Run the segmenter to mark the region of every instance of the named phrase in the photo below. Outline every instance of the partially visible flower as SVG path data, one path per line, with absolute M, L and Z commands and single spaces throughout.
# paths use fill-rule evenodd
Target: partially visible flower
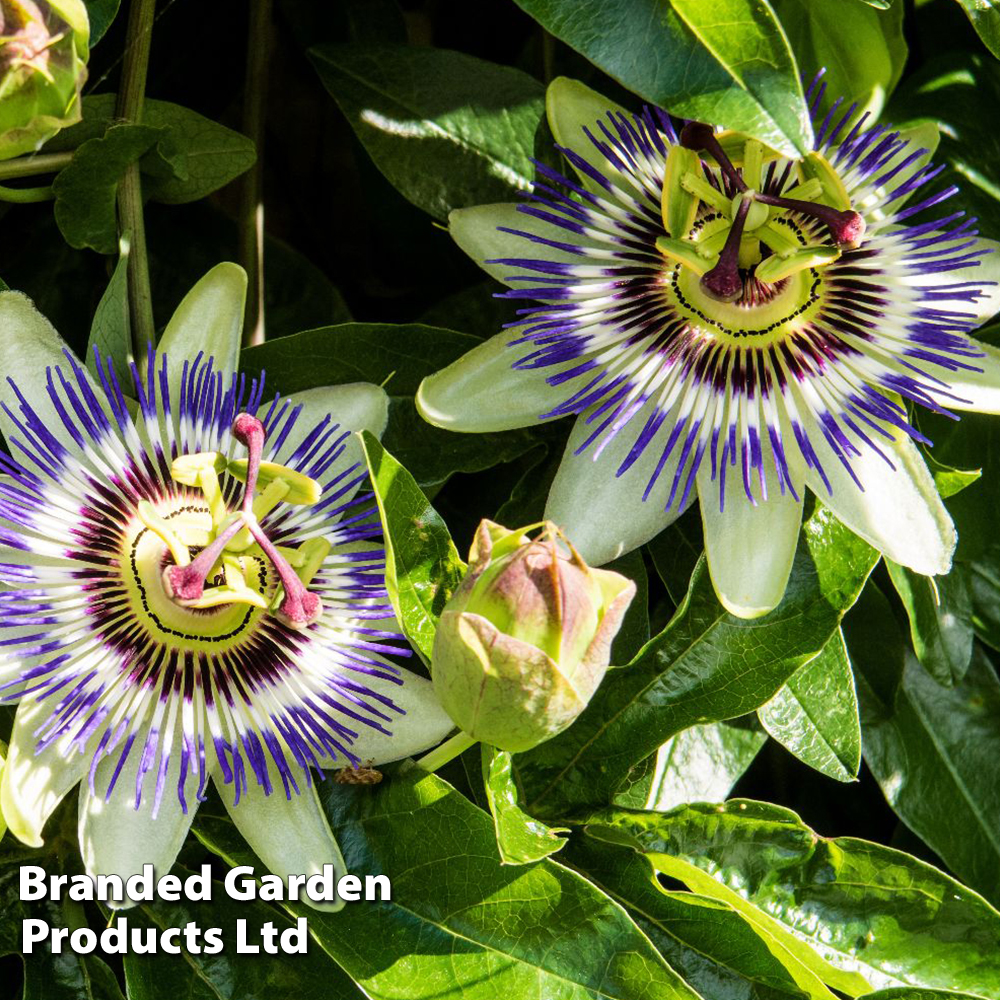
M 434 641 L 432 671 L 435 691 L 456 725 L 473 738 L 510 751 L 524 751 L 566 729 L 586 707 L 603 678 L 609 664 L 611 645 L 636 590 L 634 583 L 614 571 L 589 568 L 553 523 L 545 523 L 541 537 L 533 540 L 521 530 L 512 531 L 484 519 L 471 546 L 468 573 L 445 607 Z
M 315 389 L 265 403 L 263 381 L 235 373 L 247 278 L 235 265 L 219 265 L 181 303 L 155 354 L 133 371 L 135 416 L 111 367 L 95 355 L 96 380 L 76 361 L 28 299 L 17 293 L 0 294 L 0 369 L 12 376 L 0 390 L 0 424 L 12 455 L 0 455 L 0 648 L 0 697 L 20 702 L 0 783 L 0 808 L 13 833 L 30 846 L 41 845 L 44 824 L 61 799 L 79 782 L 79 837 L 88 873 L 130 875 L 151 862 L 161 874 L 172 866 L 211 779 L 237 827 L 266 865 L 279 876 L 317 872 L 327 862 L 343 873 L 345 865 L 316 795 L 314 780 L 323 768 L 393 760 L 435 745 L 452 728 L 428 681 L 402 670 L 386 657 L 401 653 L 385 590 L 377 514 L 357 495 L 367 479 L 354 430 L 382 433 L 388 413 L 385 392 L 367 383 Z
M 34 151 L 59 130 L 81 119 L 80 92 L 87 75 L 86 64 L 89 40 L 89 21 L 83 0 L 0 0 L 0 160 Z
M 955 191 L 921 192 L 940 171 L 927 162 L 938 137 L 933 125 L 895 132 L 839 105 L 820 115 L 823 88 L 815 84 L 808 98 L 817 123 L 815 149 L 798 161 L 779 155 L 748 136 L 672 119 L 656 108 L 635 116 L 607 109 L 607 102 L 578 83 L 557 79 L 547 93 L 550 124 L 576 177 L 566 177 L 541 164 L 532 202 L 485 206 L 452 212 L 451 231 L 460 246 L 513 289 L 506 297 L 527 301 L 513 333 L 502 333 L 422 383 L 417 402 L 427 421 L 459 431 L 496 431 L 575 414 L 577 421 L 548 498 L 546 516 L 562 526 L 586 560 L 598 565 L 650 540 L 699 496 L 709 568 L 720 601 L 734 614 L 751 618 L 774 608 L 783 596 L 795 551 L 806 486 L 847 525 L 897 562 L 928 575 L 949 571 L 955 531 L 914 441 L 929 444 L 912 422 L 909 409 L 1000 411 L 1000 352 L 967 336 L 997 309 L 1000 258 L 960 211 L 927 221 L 927 213 Z

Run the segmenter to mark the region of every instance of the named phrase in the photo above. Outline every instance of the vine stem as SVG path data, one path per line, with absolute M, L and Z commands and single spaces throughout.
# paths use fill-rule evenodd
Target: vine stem
M 27 188 L 13 188 L 5 186 L 0 186 L 0 202 L 24 204 L 43 202 L 53 200 L 55 196 L 51 185 L 43 187 Z
M 262 166 L 264 150 L 268 64 L 272 0 L 252 0 L 250 7 L 242 126 L 244 134 L 253 141 L 256 151 L 256 162 L 242 178 L 240 216 L 240 261 L 248 276 L 248 296 L 243 335 L 243 346 L 263 344 L 265 337 L 264 288 L 264 212 L 262 184 Z
M 155 342 L 155 330 L 146 246 L 140 169 L 138 163 L 131 163 L 120 181 L 118 193 L 119 227 L 120 235 L 129 237 L 130 249 L 127 268 L 127 279 L 131 321 L 132 354 L 137 360 L 146 357 L 147 346 Z M 126 122 L 136 123 L 141 122 L 156 0 L 131 0 L 122 73 L 115 115 Z
M 479 742 L 464 732 L 460 732 L 417 760 L 415 764 L 427 771 L 435 771 Z
M 60 153 L 26 156 L 0 162 L 0 181 L 15 178 L 28 177 L 46 173 L 54 173 L 59 171 L 69 164 L 73 157 L 73 151 Z

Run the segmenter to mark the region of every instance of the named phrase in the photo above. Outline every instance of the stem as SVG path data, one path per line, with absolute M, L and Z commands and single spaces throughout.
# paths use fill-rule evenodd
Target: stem
M 550 83 L 554 77 L 555 53 L 555 38 L 547 31 L 542 28 L 542 47 L 543 79 L 546 85 Z
M 241 183 L 240 230 L 240 261 L 248 276 L 248 297 L 243 336 L 243 346 L 259 345 L 265 341 L 265 330 L 263 265 L 264 261 L 264 209 L 262 193 L 262 172 L 265 132 L 267 82 L 272 0 L 251 0 L 247 50 L 242 131 L 253 141 L 256 151 L 256 162 L 243 177 Z
M 55 196 L 51 185 L 47 186 L 31 188 L 12 188 L 5 186 L 0 186 L 0 202 L 23 204 L 43 202 L 53 200 Z
M 70 163 L 74 155 L 72 151 L 67 152 L 20 157 L 6 161 L 0 163 L 0 180 L 32 176 L 45 173 L 54 173 L 59 171 Z
M 146 246 L 140 169 L 138 163 L 132 163 L 125 171 L 118 189 L 119 229 L 121 234 L 129 236 L 130 250 L 127 267 L 128 288 L 131 320 L 132 354 L 137 359 L 145 358 L 148 346 L 156 341 Z M 155 0 L 133 0 L 130 9 L 121 82 L 115 114 L 124 121 L 137 123 L 141 121 L 153 25 L 155 17 Z
M 430 772 L 435 771 L 480 741 L 478 741 L 464 732 L 460 732 L 435 749 L 417 760 L 416 764 L 423 769 Z

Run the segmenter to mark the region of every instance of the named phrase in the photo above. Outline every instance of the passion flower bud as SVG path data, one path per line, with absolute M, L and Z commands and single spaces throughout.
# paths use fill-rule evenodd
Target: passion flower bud
M 546 521 L 541 536 L 533 540 L 521 530 L 512 531 L 484 519 L 472 544 L 468 573 L 445 607 L 434 641 L 432 671 L 435 690 L 445 710 L 466 734 L 510 752 L 528 749 L 566 729 L 587 705 L 607 671 L 612 643 L 635 592 L 635 584 L 615 571 L 589 568 L 555 525 Z
M 86 8 L 81 0 L 0 0 L 0 160 L 34 151 L 56 132 L 81 119 L 80 92 L 85 81 L 89 39 L 89 25 Z

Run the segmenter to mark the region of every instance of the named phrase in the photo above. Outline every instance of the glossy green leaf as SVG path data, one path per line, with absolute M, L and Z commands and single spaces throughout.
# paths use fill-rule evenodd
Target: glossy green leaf
M 650 637 L 648 606 L 648 579 L 641 551 L 635 550 L 607 564 L 603 568 L 622 574 L 636 584 L 636 593 L 625 615 L 619 631 L 613 642 L 610 661 L 613 666 L 629 663 Z
M 688 892 L 664 891 L 647 861 L 634 851 L 584 837 L 573 839 L 562 857 L 626 908 L 668 961 L 707 1000 L 787 1000 L 806 996 L 754 929 L 730 907 L 714 899 Z
M 493 1000 L 498 997 L 549 996 L 565 1000 L 701 1000 L 668 966 L 622 908 L 581 876 L 549 860 L 526 866 L 505 866 L 498 860 L 492 820 L 437 776 L 414 769 L 395 774 L 372 789 L 324 784 L 319 791 L 351 872 L 387 875 L 392 881 L 392 901 L 355 903 L 339 914 L 318 913 L 298 904 L 289 904 L 292 913 L 308 915 L 312 937 L 374 1000 L 416 1000 L 433 996 Z M 199 815 L 196 830 L 201 840 L 232 863 L 246 858 L 245 848 L 229 826 Z
M 907 46 L 903 36 L 903 4 L 898 4 L 888 10 L 878 10 L 864 3 L 845 3 L 841 0 L 772 0 L 772 5 L 787 36 L 805 80 L 810 82 L 820 70 L 825 70 L 823 81 L 827 85 L 825 107 L 842 97 L 846 106 L 856 102 L 860 108 L 877 116 L 901 75 L 907 56 Z
M 430 664 L 434 635 L 440 615 L 448 599 L 462 578 L 464 567 L 444 522 L 431 505 L 412 477 L 367 430 L 362 437 L 368 468 L 382 521 L 386 550 L 386 586 L 397 617 L 406 635 L 425 663 Z
M 187 108 L 170 102 L 148 99 L 143 104 L 142 126 L 163 130 L 158 137 L 156 155 L 146 157 L 142 163 L 144 195 L 152 200 L 168 204 L 179 204 L 199 200 L 241 175 L 255 163 L 256 153 L 252 140 Z M 51 150 L 72 149 L 90 139 L 107 135 L 115 122 L 116 95 L 112 93 L 85 96 L 83 103 L 83 121 L 60 134 L 47 148 Z
M 768 3 L 756 0 L 717 0 L 709 4 L 691 0 L 517 0 L 520 6 L 552 33 L 644 99 L 679 115 L 749 132 L 771 146 L 793 155 L 806 152 L 812 142 L 812 132 L 795 61 L 779 24 Z
M 475 338 L 454 331 L 418 324 L 378 324 L 350 323 L 308 331 L 243 351 L 240 362 L 242 370 L 252 374 L 265 369 L 269 386 L 287 394 L 316 386 L 362 381 L 383 385 L 390 397 L 389 423 L 381 441 L 423 486 L 439 484 L 454 473 L 478 471 L 515 458 L 533 446 L 534 438 L 530 430 L 491 434 L 458 434 L 432 427 L 417 415 L 412 398 L 423 377 L 446 366 L 475 345 Z
M 680 605 L 687 593 L 692 575 L 704 550 L 703 533 L 700 515 L 697 509 L 692 508 L 651 540 L 646 546 L 658 575 L 663 582 L 674 605 Z
M 864 995 L 860 1000 L 980 1000 L 982 995 L 941 989 L 943 990 L 905 987 L 891 988 Z
M 920 662 L 939 683 L 949 685 L 961 680 L 968 668 L 973 648 L 972 601 L 965 567 L 957 566 L 949 575 L 932 578 L 922 576 L 886 559 L 891 579 L 908 615 L 913 648 Z
M 931 59 L 898 87 L 887 109 L 886 117 L 898 124 L 922 119 L 936 122 L 941 128 L 941 141 L 934 160 L 949 165 L 939 183 L 956 183 L 961 191 L 952 201 L 981 219 L 983 232 L 996 232 L 1000 223 L 1000 135 L 981 125 L 1000 99 L 1000 64 L 992 56 L 975 53 L 954 53 Z M 940 442 L 935 435 L 936 450 Z
M 976 652 L 965 679 L 951 688 L 941 688 L 910 656 L 892 713 L 866 684 L 861 684 L 865 760 L 897 815 L 940 856 L 957 875 L 994 902 L 1000 902 L 1000 791 L 996 763 L 1000 758 L 1000 682 L 984 653 Z
M 160 129 L 146 125 L 115 125 L 101 137 L 88 140 L 75 151 L 72 161 L 56 177 L 52 185 L 55 196 L 55 218 L 66 241 L 76 249 L 90 248 L 107 255 L 117 251 L 116 200 L 118 185 L 127 167 L 138 160 L 164 136 Z
M 91 48 L 103 37 L 113 22 L 119 11 L 121 0 L 85 0 L 90 27 L 89 43 Z
M 843 635 L 839 630 L 831 638 L 818 655 L 797 670 L 771 700 L 759 708 L 757 714 L 766 731 L 794 755 L 814 769 L 838 781 L 856 780 L 861 760 L 861 733 L 854 679 Z
M 529 189 L 535 175 L 531 158 L 536 155 L 540 127 L 544 120 L 544 93 L 541 84 L 523 72 L 448 50 L 416 46 L 322 46 L 309 53 L 324 85 L 338 103 L 378 168 L 406 198 L 438 219 L 445 220 L 451 209 L 489 202 L 508 201 Z
M 669 811 L 679 805 L 700 801 L 720 801 L 727 798 L 734 785 L 753 762 L 768 738 L 752 715 L 740 720 L 691 726 L 674 736 L 632 771 L 615 795 L 614 804 L 629 808 Z
M 105 364 L 112 366 L 120 385 L 129 385 L 131 381 L 128 365 L 131 349 L 127 279 L 128 255 L 128 243 L 123 239 L 119 258 L 107 287 L 97 307 L 91 326 L 85 358 L 87 368 L 95 378 L 99 377 L 94 356 L 94 350 L 99 352 Z
M 115 975 L 102 958 L 96 955 L 78 956 L 65 946 L 60 954 L 53 954 L 47 947 L 35 948 L 32 953 L 24 956 L 24 974 L 25 980 L 22 1000 L 123 1000 L 123 996 Z M 54 922 L 66 926 L 59 921 Z
M 978 895 L 935 868 L 904 853 L 854 838 L 827 839 L 817 835 L 789 810 L 759 802 L 733 800 L 723 805 L 696 804 L 669 814 L 609 810 L 592 817 L 590 831 L 603 838 L 627 844 L 647 854 L 656 868 L 682 880 L 694 891 L 724 900 L 791 948 L 794 941 L 807 950 L 794 952 L 832 987 L 853 997 L 883 987 L 907 985 L 970 990 L 991 998 L 1000 996 L 1000 914 Z
M 983 43 L 995 57 L 1000 58 L 1000 4 L 995 0 L 956 0 L 964 12 Z
M 185 950 L 179 957 L 161 951 L 154 955 L 127 954 L 123 960 L 129 1000 L 301 1000 L 324 997 L 340 1000 L 362 1000 L 363 994 L 344 971 L 311 939 L 306 954 L 253 955 L 236 953 L 237 920 L 246 920 L 246 941 L 259 944 L 261 926 L 270 921 L 280 933 L 295 925 L 284 912 L 260 902 L 237 902 L 229 898 L 220 882 L 213 882 L 212 904 L 183 901 L 175 903 L 157 902 L 123 914 L 129 925 L 160 931 L 193 923 L 203 929 L 210 926 L 221 928 L 224 950 L 214 955 Z
M 513 772 L 511 753 L 481 743 L 482 772 L 488 806 L 493 817 L 499 854 L 503 863 L 519 865 L 539 861 L 557 852 L 565 846 L 566 838 L 558 835 L 566 828 L 551 828 L 527 814 L 518 803 L 519 794 Z
M 845 528 L 826 509 L 817 505 L 816 512 L 806 521 L 786 595 L 778 609 L 752 622 L 729 615 L 717 601 L 704 560 L 698 564 L 687 596 L 666 628 L 648 643 L 628 668 L 610 673 L 582 715 L 567 732 L 518 757 L 518 768 L 529 809 L 540 816 L 559 814 L 578 805 L 609 802 L 632 768 L 687 726 L 742 716 L 766 703 L 798 668 L 818 653 L 836 631 L 843 613 L 853 604 L 877 558 L 877 553 Z

